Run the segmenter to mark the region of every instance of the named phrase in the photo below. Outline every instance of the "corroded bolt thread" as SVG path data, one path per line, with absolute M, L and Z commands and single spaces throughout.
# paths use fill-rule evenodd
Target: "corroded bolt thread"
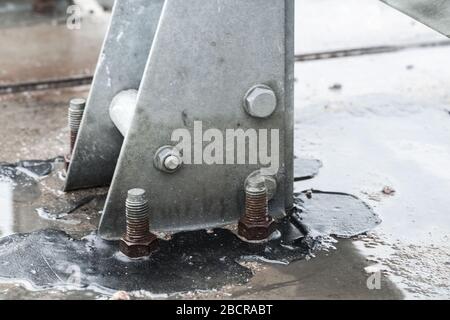
M 128 191 L 128 196 L 126 200 L 126 235 L 127 239 L 131 242 L 137 242 L 142 240 L 148 237 L 150 225 L 149 224 L 149 205 L 146 196 L 145 190 L 141 189 L 133 189 Z
M 119 248 L 122 253 L 131 258 L 139 258 L 148 256 L 158 249 L 159 246 L 157 236 L 150 232 L 149 219 L 149 204 L 147 200 L 145 190 L 141 189 L 133 189 L 128 191 L 128 195 L 126 201 L 126 232 L 121 239 L 119 243 Z
M 246 195 L 245 214 L 244 219 L 247 223 L 254 224 L 266 223 L 269 219 L 268 210 L 268 205 L 267 188 L 265 184 L 264 178 L 251 179 L 245 189 Z
M 86 103 L 85 99 L 77 98 L 71 100 L 69 109 L 68 118 L 70 133 L 70 154 L 72 153 L 74 148 L 83 116 Z
M 86 100 L 81 98 L 76 98 L 71 100 L 68 113 L 68 118 L 70 142 L 69 153 L 65 155 L 65 168 L 67 172 L 70 162 L 75 145 L 83 116 L 86 103 Z
M 262 176 L 256 176 L 249 179 L 246 185 L 245 190 L 246 195 L 244 216 L 240 220 L 238 226 L 238 234 L 247 240 L 254 241 L 266 240 L 274 231 L 274 221 L 268 211 L 268 189 L 266 185 L 265 180 Z

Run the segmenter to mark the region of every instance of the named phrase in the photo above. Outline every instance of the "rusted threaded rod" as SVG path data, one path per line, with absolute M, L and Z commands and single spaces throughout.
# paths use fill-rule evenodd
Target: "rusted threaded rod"
M 70 135 L 70 153 L 72 153 L 74 148 L 77 137 L 83 116 L 86 103 L 86 99 L 77 98 L 70 101 L 68 119 L 69 123 Z
M 268 213 L 268 190 L 263 177 L 256 177 L 249 180 L 246 186 L 245 192 L 246 194 L 245 213 L 239 222 L 238 234 L 248 240 L 254 241 L 265 240 L 274 232 L 274 222 L 272 218 Z
M 149 220 L 149 205 L 147 200 L 145 196 L 145 191 L 141 189 L 133 189 L 128 192 L 128 196 L 126 200 L 126 236 L 129 241 L 133 242 L 140 241 L 148 236 L 150 227 Z
M 138 258 L 147 256 L 159 248 L 157 237 L 154 234 L 150 232 L 150 219 L 149 215 L 150 211 L 145 190 L 141 189 L 130 189 L 128 193 L 125 205 L 126 209 L 126 232 L 123 236 L 119 244 L 119 248 L 122 253 L 131 258 Z
M 66 166 L 66 170 L 68 169 L 77 138 L 83 116 L 86 104 L 86 100 L 81 98 L 76 98 L 71 100 L 68 112 L 69 136 L 70 136 L 69 143 L 69 152 L 65 158 Z

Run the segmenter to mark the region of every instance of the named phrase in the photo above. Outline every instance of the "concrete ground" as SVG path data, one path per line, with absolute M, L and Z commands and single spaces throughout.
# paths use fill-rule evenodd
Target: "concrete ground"
M 447 39 L 375 0 L 297 0 L 296 52 L 300 60 L 313 59 L 296 63 L 296 136 L 295 153 L 299 156 L 320 159 L 324 165 L 319 175 L 314 179 L 295 183 L 296 191 L 314 189 L 352 193 L 369 203 L 384 221 L 374 232 L 353 239 L 340 240 L 328 249 L 317 253 L 315 257 L 288 265 L 254 264 L 251 269 L 256 273 L 247 285 L 226 287 L 217 292 L 183 294 L 182 298 L 343 299 L 410 299 L 450 298 L 450 247 L 448 243 L 450 224 L 449 176 L 446 169 L 450 163 L 450 95 L 447 86 L 450 81 L 450 71 L 445 66 L 450 53 Z M 103 17 L 77 31 L 67 31 L 64 25 L 41 25 L 10 27 L 0 30 L 0 38 L 5 45 L 0 47 L 0 89 L 4 89 L 0 99 L 0 162 L 14 162 L 25 159 L 47 159 L 62 155 L 65 151 L 67 138 L 66 117 L 67 100 L 75 96 L 87 96 L 89 87 L 83 86 L 35 91 L 20 88 L 21 83 L 44 83 L 56 80 L 92 76 L 107 18 Z M 109 297 L 101 292 L 60 290 L 32 291 L 17 282 L 5 281 L 0 287 L 0 299 L 29 298 L 102 299 Z M 0 219 L 0 237 L 11 233 L 26 232 L 50 226 L 36 217 L 33 223 L 15 223 L 15 229 L 8 228 L 5 218 Z M 323 59 L 323 53 L 334 51 L 348 52 L 352 49 L 361 49 L 358 56 L 335 59 Z M 69 227 L 67 231 L 88 234 L 94 229 L 98 216 L 82 227 Z M 368 289 L 367 279 L 380 274 L 381 288 L 373 290 Z M 381 54 L 369 54 L 374 47 L 389 46 L 392 52 Z M 149 292 L 133 295 L 138 298 L 153 298 Z M 25 92 L 4 94 L 10 88 L 18 88 Z M 20 220 L 19 213 L 13 219 Z

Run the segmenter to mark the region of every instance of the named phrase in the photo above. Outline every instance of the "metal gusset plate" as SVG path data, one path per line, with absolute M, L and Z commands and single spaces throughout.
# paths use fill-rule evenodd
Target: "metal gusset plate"
M 65 189 L 68 191 L 76 189 L 109 185 L 113 175 L 123 142 L 123 138 L 112 122 L 109 115 L 109 107 L 113 98 L 118 92 L 128 89 L 138 89 L 141 81 L 160 16 L 164 0 L 117 0 L 114 7 L 111 22 L 96 70 L 88 102 L 69 170 Z
M 213 128 L 223 132 L 227 129 L 278 129 L 280 138 L 280 166 L 277 192 L 270 204 L 271 213 L 276 216 L 284 214 L 286 207 L 292 207 L 293 159 L 293 26 L 294 1 L 254 0 L 233 0 L 215 1 L 193 0 L 166 0 L 139 93 L 135 116 L 121 153 L 99 229 L 101 236 L 107 239 L 119 238 L 125 229 L 124 202 L 128 188 L 142 188 L 147 190 L 150 204 L 152 229 L 170 231 L 201 229 L 224 225 L 238 220 L 244 209 L 244 184 L 248 175 L 261 167 L 254 165 L 185 165 L 177 173 L 169 174 L 157 170 L 153 164 L 153 157 L 161 146 L 173 144 L 170 139 L 174 130 L 183 128 L 193 133 L 195 121 L 201 121 L 205 130 Z M 276 111 L 267 119 L 252 118 L 243 109 L 243 98 L 251 86 L 262 83 L 269 86 L 276 92 L 278 103 Z
M 437 31 L 450 38 L 450 0 L 380 0 L 401 11 Z

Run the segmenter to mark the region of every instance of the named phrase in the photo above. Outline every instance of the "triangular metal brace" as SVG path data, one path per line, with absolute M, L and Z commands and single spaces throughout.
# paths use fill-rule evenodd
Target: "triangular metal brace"
M 279 169 L 274 177 L 278 185 L 269 206 L 272 216 L 280 216 L 293 206 L 293 125 L 294 41 L 294 0 L 226 0 L 216 1 L 194 0 L 117 0 L 113 12 L 111 24 L 103 47 L 67 177 L 66 191 L 91 187 L 111 185 L 99 230 L 104 239 L 118 239 L 125 230 L 125 200 L 128 189 L 142 188 L 147 191 L 151 209 L 151 229 L 166 231 L 190 230 L 216 227 L 237 221 L 244 210 L 244 185 L 248 175 L 261 168 L 261 164 L 205 164 L 185 165 L 175 173 L 160 171 L 154 163 L 155 155 L 162 146 L 175 145 L 171 138 L 173 131 L 181 128 L 193 133 L 201 122 L 203 131 L 213 128 L 223 132 L 229 129 L 279 130 Z M 244 107 L 244 97 L 255 84 L 273 89 L 277 102 L 275 112 L 266 118 L 253 117 Z M 111 103 L 126 90 L 130 90 L 130 101 L 136 100 L 129 110 L 133 113 L 124 139 L 109 115 Z

